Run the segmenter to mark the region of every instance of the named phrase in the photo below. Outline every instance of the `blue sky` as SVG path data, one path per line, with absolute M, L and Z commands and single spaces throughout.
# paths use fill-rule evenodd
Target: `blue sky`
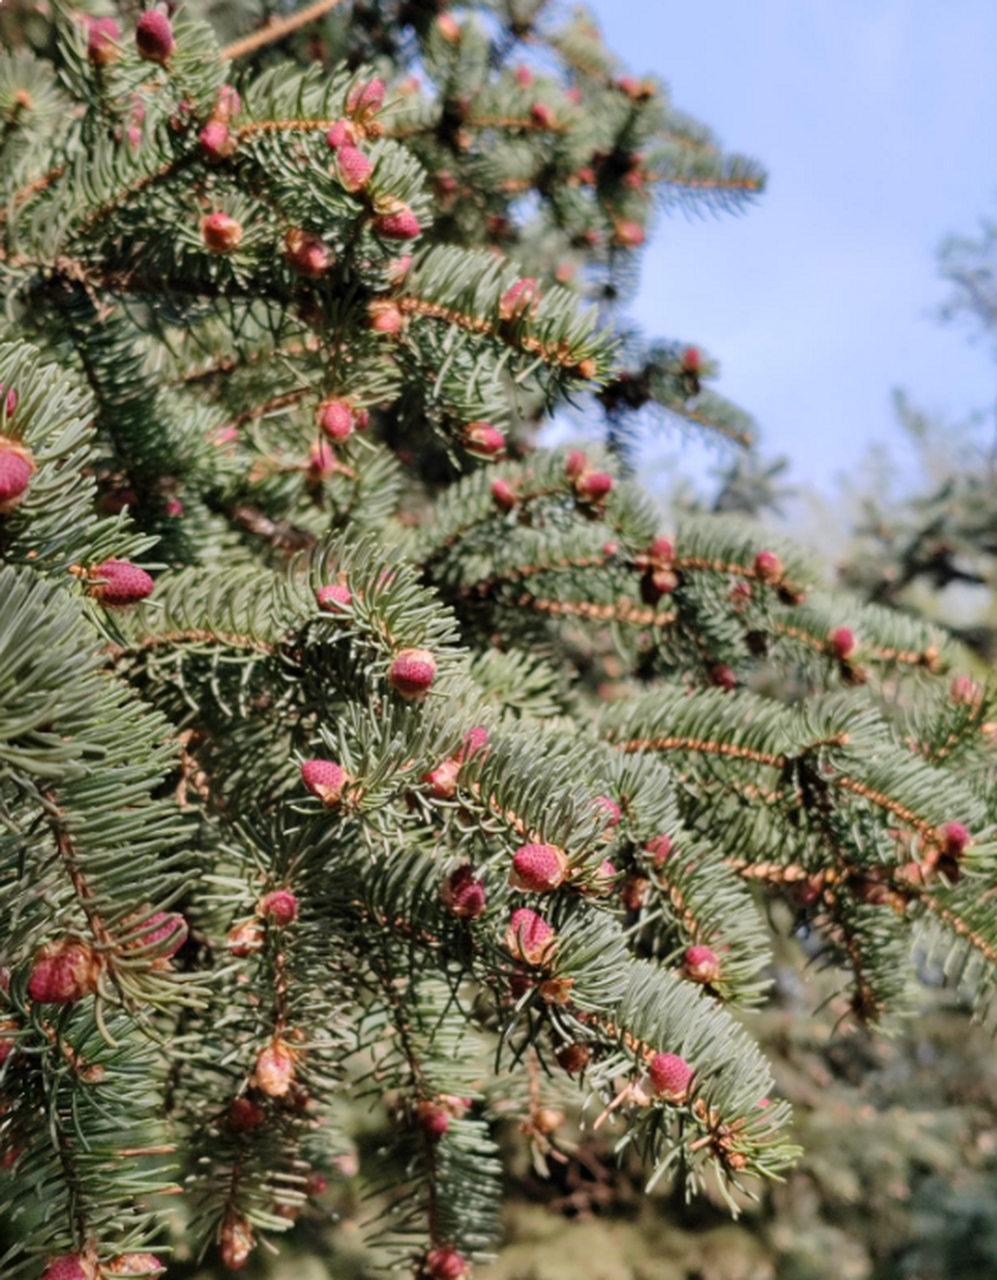
M 829 493 L 838 473 L 854 471 L 868 443 L 898 441 L 890 401 L 891 387 L 904 387 L 921 406 L 957 417 L 995 401 L 997 373 L 982 348 L 970 346 L 963 331 L 938 325 L 931 314 L 945 294 L 933 260 L 937 243 L 950 231 L 972 232 L 982 214 L 997 212 L 997 0 L 592 0 L 607 44 L 637 73 L 655 71 L 668 81 L 675 105 L 709 123 L 726 147 L 758 157 L 770 171 L 770 188 L 743 216 L 697 219 L 673 213 L 659 221 L 632 313 L 648 333 L 699 342 L 724 365 L 719 389 L 757 415 L 765 454 L 788 453 L 795 479 Z M 682 469 L 701 470 L 700 451 L 683 447 Z

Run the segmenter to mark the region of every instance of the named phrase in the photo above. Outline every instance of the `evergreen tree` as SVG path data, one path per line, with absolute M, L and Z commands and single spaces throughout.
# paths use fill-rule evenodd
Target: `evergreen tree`
M 671 106 L 662 85 L 623 74 L 585 15 L 561 20 L 543 0 L 446 7 L 432 1 L 320 4 L 252 30 L 255 7 L 206 4 L 178 14 L 55 11 L 0 61 L 5 340 L 0 350 L 0 903 L 5 973 L 0 1038 L 6 1277 L 85 1280 L 169 1270 L 171 1249 L 239 1269 L 287 1230 L 325 1179 L 350 1166 L 341 1102 L 372 1097 L 392 1110 L 391 1149 L 372 1233 L 384 1259 L 436 1280 L 466 1276 L 497 1242 L 502 1185 L 495 1124 L 514 1115 L 540 1150 L 554 1127 L 544 1090 L 573 1088 L 589 1119 L 685 1195 L 709 1186 L 732 1205 L 795 1160 L 790 1111 L 738 1013 L 764 1002 L 770 977 L 764 893 L 782 896 L 840 970 L 851 1020 L 877 1023 L 910 1000 L 912 947 L 934 952 L 986 1010 L 997 953 L 989 692 L 948 685 L 961 650 L 937 628 L 821 590 L 818 567 L 729 513 L 692 515 L 666 535 L 656 507 L 625 474 L 635 413 L 647 406 L 744 445 L 751 422 L 708 387 L 717 365 L 697 347 L 636 336 L 621 315 L 653 210 L 667 204 L 738 208 L 762 187 L 763 174 Z M 570 401 L 594 424 L 582 448 L 538 449 L 535 429 Z

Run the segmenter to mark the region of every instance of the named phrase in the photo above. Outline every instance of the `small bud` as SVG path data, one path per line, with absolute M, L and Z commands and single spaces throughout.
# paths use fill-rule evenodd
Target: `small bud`
M 533 1117 L 533 1126 L 541 1134 L 548 1136 L 557 1131 L 565 1122 L 565 1117 L 563 1113 L 552 1108 L 540 1108 Z
M 321 238 L 298 228 L 289 228 L 284 235 L 285 259 L 296 273 L 307 279 L 319 279 L 332 268 L 335 262 L 334 255 Z
M 24 499 L 36 469 L 32 455 L 27 449 L 0 436 L 0 513 L 9 513 Z M 3 389 L 0 383 L 0 395 Z
M 574 482 L 588 469 L 588 460 L 586 455 L 582 450 L 573 449 L 568 452 L 566 459 L 565 472 L 568 479 Z
M 490 490 L 494 504 L 502 511 L 508 512 L 514 509 L 518 502 L 518 498 L 512 485 L 508 480 L 497 478 L 491 482 Z
M 141 924 L 139 933 L 128 941 L 126 945 L 130 948 L 154 948 L 167 941 L 169 945 L 158 953 L 163 957 L 171 957 L 179 951 L 186 941 L 188 934 L 188 925 L 183 916 L 177 913 L 160 911 L 153 914 Z
M 570 1074 L 576 1074 L 585 1069 L 591 1058 L 591 1051 L 587 1045 L 580 1043 L 571 1043 L 563 1046 L 556 1050 L 555 1055 L 556 1060 L 563 1070 Z
M 137 50 L 141 58 L 164 65 L 175 50 L 176 44 L 169 18 L 160 10 L 146 10 L 138 20 L 135 36 Z
M 227 945 L 233 956 L 244 957 L 262 949 L 264 940 L 262 931 L 255 919 L 241 923 L 231 928 L 227 936 Z
M 654 867 L 659 868 L 667 861 L 672 849 L 672 842 L 670 836 L 662 834 L 654 837 L 645 844 L 644 849 L 653 856 Z
M 471 1268 L 460 1253 L 451 1246 L 431 1249 L 426 1256 L 424 1266 L 424 1274 L 431 1280 L 462 1280 L 470 1274 Z
M 515 853 L 509 880 L 510 888 L 541 893 L 553 891 L 564 882 L 568 869 L 568 859 L 562 848 L 549 844 L 528 843 L 522 846 Z
M 494 457 L 503 453 L 505 446 L 505 439 L 501 432 L 485 422 L 472 422 L 465 427 L 465 442 L 468 448 L 485 456 Z
M 345 106 L 347 114 L 362 120 L 366 120 L 378 113 L 383 105 L 385 94 L 385 85 L 381 80 L 375 79 L 366 83 L 362 82 L 353 86 L 347 95 Z
M 699 945 L 688 948 L 685 953 L 683 971 L 685 976 L 692 981 L 704 984 L 715 983 L 720 976 L 721 968 L 718 957 L 712 949 L 706 946 Z
M 451 799 L 456 794 L 461 763 L 457 760 L 447 760 L 432 770 L 424 774 L 422 780 L 429 786 L 432 797 L 441 800 Z
M 63 939 L 62 941 L 45 944 L 35 954 L 27 988 L 28 996 L 37 1003 L 70 1003 L 90 994 L 96 989 L 98 962 L 90 946 L 82 940 Z
M 694 346 L 690 346 L 684 350 L 681 357 L 682 367 L 685 372 L 696 374 L 700 371 L 702 365 L 701 352 Z
M 309 1173 L 306 1183 L 306 1192 L 310 1198 L 315 1198 L 324 1193 L 328 1188 L 329 1184 L 327 1179 L 320 1173 L 314 1170 Z
M 956 822 L 949 822 L 941 829 L 944 841 L 944 852 L 950 856 L 958 858 L 963 854 L 970 843 L 970 833 L 963 824 Z
M 304 784 L 311 793 L 323 802 L 326 807 L 333 807 L 339 803 L 349 779 L 344 769 L 337 763 L 330 760 L 316 758 L 307 760 L 301 765 L 301 774 Z
M 318 605 L 323 611 L 331 613 L 341 613 L 352 605 L 352 593 L 349 588 L 342 584 L 335 583 L 326 585 L 319 589 L 316 596 Z
M 407 700 L 419 700 L 426 696 L 432 686 L 436 672 L 436 660 L 428 650 L 410 648 L 400 651 L 391 662 L 388 672 L 388 680 L 393 689 Z
M 224 124 L 229 124 L 234 117 L 241 113 L 241 98 L 236 89 L 228 84 L 224 84 L 221 89 L 212 115 L 212 119 L 220 121 Z
M 606 820 L 606 826 L 608 830 L 616 829 L 622 819 L 622 812 L 620 806 L 608 796 L 601 795 L 596 797 L 593 803 L 596 808 Z
M 451 1121 L 451 1114 L 443 1105 L 427 1100 L 419 1102 L 417 1109 L 417 1117 L 420 1128 L 431 1140 L 438 1140 L 449 1130 Z
M 347 144 L 353 145 L 355 141 L 355 132 L 350 122 L 342 119 L 335 122 L 329 130 L 326 136 L 327 145 L 334 151 Z
M 476 726 L 469 730 L 464 736 L 457 758 L 462 762 L 468 761 L 480 752 L 486 750 L 489 740 L 489 733 L 484 727 Z
M 396 303 L 387 299 L 375 299 L 368 304 L 368 323 L 372 331 L 391 336 L 396 336 L 402 332 L 405 322 L 403 313 Z
M 474 879 L 474 873 L 470 864 L 466 863 L 458 867 L 444 879 L 441 890 L 441 896 L 445 907 L 450 914 L 460 919 L 476 920 L 484 913 L 486 905 L 486 896 L 484 882 Z
M 288 1046 L 278 1038 L 258 1053 L 253 1077 L 255 1085 L 262 1093 L 272 1097 L 283 1097 L 288 1093 L 295 1074 L 294 1055 Z
M 242 224 L 235 219 L 220 211 L 216 211 L 204 218 L 201 225 L 202 239 L 205 245 L 211 252 L 222 254 L 233 252 L 240 244 L 244 235 Z
M 253 1230 L 249 1222 L 245 1218 L 231 1213 L 223 1222 L 220 1234 L 220 1251 L 223 1264 L 229 1270 L 239 1270 L 245 1265 L 255 1245 Z
M 105 66 L 115 62 L 122 56 L 118 44 L 121 34 L 119 25 L 115 19 L 110 17 L 95 18 L 85 15 L 84 20 L 88 26 L 87 41 L 87 58 L 94 66 Z
M 657 1096 L 674 1103 L 683 1103 L 688 1099 L 689 1087 L 693 1074 L 689 1065 L 678 1055 L 667 1053 L 659 1053 L 653 1057 L 648 1067 L 648 1077 L 652 1090 Z
M 772 552 L 763 550 L 756 555 L 754 562 L 754 572 L 761 581 L 771 584 L 778 583 L 783 576 L 784 566 L 779 556 Z
M 373 221 L 373 232 L 382 239 L 404 241 L 416 238 L 421 234 L 421 225 L 413 212 L 407 205 L 401 204 L 399 206 L 376 216 Z
M 234 1099 L 229 1108 L 226 1119 L 227 1126 L 237 1132 L 249 1132 L 258 1127 L 265 1120 L 265 1115 L 262 1109 L 254 1102 L 243 1094 Z
M 499 303 L 499 313 L 502 319 L 508 321 L 519 320 L 528 312 L 534 316 L 541 298 L 537 278 L 525 277 L 517 280 L 502 296 Z
M 237 148 L 237 138 L 231 133 L 226 124 L 219 120 L 211 120 L 203 127 L 198 135 L 199 143 L 207 158 L 212 161 L 219 162 L 232 156 Z
M 530 109 L 530 120 L 535 127 L 547 130 L 553 130 L 556 126 L 556 117 L 551 107 L 545 103 L 539 102 L 532 105 Z
M 612 490 L 614 482 L 612 477 L 606 473 L 594 471 L 585 471 L 574 481 L 574 488 L 580 500 L 594 504 L 603 501 Z
M 43 1274 L 42 1280 L 95 1280 L 95 1265 L 93 1261 L 78 1254 L 68 1254 L 51 1260 Z
M 630 875 L 625 880 L 621 889 L 621 900 L 625 908 L 630 911 L 638 911 L 645 905 L 650 889 L 650 881 L 645 877 Z
M 460 25 L 452 15 L 443 13 L 436 17 L 435 25 L 437 32 L 447 43 L 454 44 L 459 43 L 462 37 L 462 30 Z
M 831 633 L 830 642 L 832 653 L 840 661 L 846 661 L 852 657 L 858 649 L 856 638 L 852 630 L 846 627 L 839 627 Z
M 982 697 L 982 689 L 980 684 L 967 675 L 962 674 L 956 676 L 952 681 L 950 688 L 950 699 L 953 704 L 970 706 L 980 701 Z
M 341 397 L 325 400 L 318 408 L 318 423 L 325 434 L 333 441 L 338 444 L 345 442 L 353 433 L 355 422 L 354 410 L 350 401 Z
M 363 152 L 347 142 L 339 146 L 336 155 L 339 180 L 344 188 L 351 193 L 356 193 L 367 186 L 373 173 L 373 165 Z
M 279 889 L 271 892 L 262 897 L 257 906 L 257 912 L 259 916 L 270 920 L 279 927 L 285 927 L 297 920 L 299 907 L 296 895 L 288 889 Z
M 645 231 L 638 222 L 627 220 L 622 220 L 616 224 L 616 240 L 622 247 L 635 248 L 641 246 L 645 239 Z
M 709 679 L 711 684 L 728 692 L 732 691 L 737 686 L 737 677 L 731 668 L 725 664 L 715 664 L 709 672 Z
M 534 78 L 532 72 L 527 66 L 520 64 L 515 70 L 514 75 L 519 86 L 523 88 L 529 88 L 533 83 Z
M 125 1275 L 132 1276 L 161 1274 L 165 1269 L 164 1265 L 156 1256 L 149 1253 L 129 1253 L 119 1256 L 103 1266 L 103 1272 L 108 1275 Z
M 90 570 L 88 577 L 88 593 L 90 597 L 109 607 L 122 607 L 134 604 L 145 598 L 153 591 L 154 583 L 149 574 L 129 562 L 111 559 L 103 562 Z
M 550 925 L 535 912 L 527 908 L 520 908 L 512 913 L 505 935 L 505 945 L 514 959 L 530 965 L 538 965 L 550 958 L 556 947 L 556 938 Z

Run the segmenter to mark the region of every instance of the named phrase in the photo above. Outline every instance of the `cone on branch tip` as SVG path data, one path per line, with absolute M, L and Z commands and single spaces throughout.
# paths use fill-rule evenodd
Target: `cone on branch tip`
M 336 762 L 320 758 L 305 760 L 301 767 L 302 780 L 309 791 L 327 807 L 333 807 L 339 804 L 349 780 L 345 770 Z
M 257 912 L 262 918 L 270 920 L 274 924 L 280 927 L 285 927 L 297 920 L 299 908 L 297 896 L 288 889 L 279 889 L 270 892 L 262 897 L 257 906 Z
M 689 1088 L 693 1075 L 693 1070 L 683 1058 L 672 1053 L 658 1053 L 650 1061 L 647 1068 L 647 1076 L 651 1089 L 655 1096 L 672 1103 L 681 1104 L 688 1100 Z
M 90 994 L 96 989 L 99 963 L 91 947 L 83 940 L 65 939 L 43 945 L 35 954 L 27 988 L 28 996 L 37 1003 L 53 1003 L 62 1004 L 74 1002 Z
M 706 985 L 714 983 L 719 979 L 721 972 L 720 962 L 716 954 L 710 947 L 703 945 L 699 945 L 688 948 L 685 952 L 683 959 L 683 972 L 685 977 L 692 981 Z
M 160 64 L 167 63 L 175 50 L 176 44 L 171 23 L 166 14 L 157 9 L 150 9 L 143 13 L 137 22 L 135 37 L 137 50 L 142 59 Z
M 556 948 L 556 939 L 553 929 L 543 918 L 529 908 L 520 908 L 512 912 L 505 936 L 505 945 L 513 958 L 533 966 L 541 965 L 551 957 Z
M 509 880 L 510 887 L 525 891 L 544 893 L 553 891 L 565 881 L 568 871 L 568 858 L 562 849 L 551 844 L 532 843 L 521 846 L 515 853 Z
M 0 514 L 7 514 L 22 502 L 27 493 L 34 475 L 37 469 L 30 451 L 16 442 L 0 436 Z
M 234 252 L 242 242 L 244 232 L 241 222 L 221 211 L 215 211 L 204 218 L 201 225 L 203 243 L 211 252 L 222 255 Z
M 388 672 L 388 680 L 393 689 L 408 701 L 418 701 L 425 697 L 432 688 L 436 672 L 436 662 L 432 653 L 423 649 L 410 648 L 401 650 L 392 660 Z

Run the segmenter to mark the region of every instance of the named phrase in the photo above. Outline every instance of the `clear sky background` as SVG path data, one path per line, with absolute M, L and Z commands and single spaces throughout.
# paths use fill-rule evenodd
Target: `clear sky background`
M 946 294 L 935 267 L 936 246 L 948 232 L 973 233 L 982 214 L 997 216 L 997 0 L 592 0 L 607 44 L 637 73 L 656 72 L 668 82 L 675 105 L 710 124 L 726 148 L 758 157 L 770 171 L 765 195 L 743 215 L 692 220 L 677 212 L 659 219 L 632 314 L 647 332 L 700 343 L 723 363 L 719 389 L 758 417 L 763 452 L 791 456 L 793 479 L 830 493 L 836 473 L 853 472 L 870 442 L 900 443 L 890 402 L 891 388 L 904 387 L 919 405 L 957 418 L 995 401 L 997 372 L 982 348 L 969 345 L 964 330 L 938 324 L 932 314 Z M 702 451 L 684 446 L 682 469 L 702 471 Z

